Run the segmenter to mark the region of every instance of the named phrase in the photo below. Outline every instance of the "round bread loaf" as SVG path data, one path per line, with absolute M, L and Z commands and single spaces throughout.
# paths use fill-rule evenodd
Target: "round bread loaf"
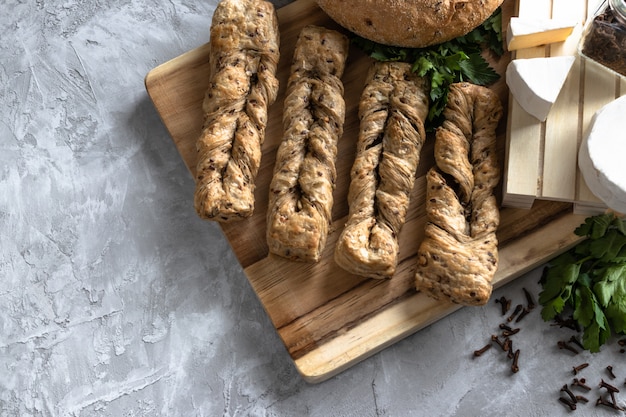
M 418 48 L 436 44 L 464 35 L 478 26 L 490 16 L 504 0 L 316 0 L 319 6 L 336 22 L 353 33 L 370 40 L 387 45 Z

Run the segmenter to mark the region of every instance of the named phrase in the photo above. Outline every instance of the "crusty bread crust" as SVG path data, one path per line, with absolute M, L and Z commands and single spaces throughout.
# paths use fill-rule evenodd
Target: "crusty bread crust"
M 425 228 L 425 236 L 418 250 L 418 261 L 415 276 L 417 289 L 436 299 L 441 299 L 464 305 L 483 305 L 489 300 L 492 289 L 492 282 L 498 266 L 498 242 L 496 234 L 500 219 L 498 206 L 493 191 L 501 178 L 496 149 L 496 129 L 502 115 L 503 109 L 498 96 L 488 88 L 468 83 L 456 83 L 451 85 L 442 125 L 436 132 L 434 151 L 436 165 L 427 174 L 426 212 L 428 221 Z
M 333 191 L 335 186 L 336 172 L 337 142 L 342 135 L 345 116 L 344 86 L 341 80 L 349 50 L 349 39 L 343 34 L 324 27 L 309 25 L 301 30 L 295 47 L 284 101 L 283 122 L 283 136 L 277 152 L 269 194 L 266 237 L 270 252 L 288 259 L 306 262 L 316 262 L 321 259 L 332 221 Z
M 348 195 L 349 215 L 344 228 L 336 244 L 334 258 L 338 265 L 352 274 L 374 278 L 391 278 L 394 274 L 398 263 L 399 247 L 398 236 L 405 222 L 422 147 L 426 138 L 424 123 L 429 111 L 428 81 L 411 71 L 411 64 L 399 62 L 375 62 L 369 71 L 359 104 L 360 128 L 357 143 L 355 160 L 351 170 L 351 181 Z
M 343 27 L 360 36 L 382 44 L 418 48 L 440 43 L 464 35 L 478 26 L 492 14 L 504 0 L 316 0 L 318 4 L 329 16 Z
M 254 195 L 256 177 L 260 166 L 269 106 L 276 100 L 279 87 L 276 72 L 279 59 L 280 36 L 276 11 L 272 3 L 264 0 L 223 0 L 218 5 L 214 13 L 210 30 L 210 71 L 208 75 L 208 84 L 203 103 L 204 123 L 196 144 L 197 151 L 196 182 L 194 205 L 199 216 L 204 219 L 228 222 L 250 217 L 254 209 Z

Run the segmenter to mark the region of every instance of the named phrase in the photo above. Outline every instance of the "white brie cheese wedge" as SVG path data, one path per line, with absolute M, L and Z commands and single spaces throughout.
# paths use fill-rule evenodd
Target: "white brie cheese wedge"
M 508 64 L 506 72 L 506 82 L 513 96 L 524 110 L 541 121 L 545 121 L 551 108 L 559 94 L 576 58 L 572 56 L 547 57 L 522 59 L 515 59 Z
M 553 43 L 564 41 L 569 37 L 577 23 L 574 21 L 568 21 L 553 19 L 536 19 L 513 17 L 510 20 L 506 35 L 507 41 L 507 48 L 510 51 Z
M 596 112 L 592 119 L 589 129 L 580 146 L 578 157 L 579 168 L 589 189 L 610 208 L 620 213 L 626 213 L 626 166 L 624 159 L 626 152 L 626 131 L 624 127 L 624 121 L 626 117 L 626 95 L 609 103 Z

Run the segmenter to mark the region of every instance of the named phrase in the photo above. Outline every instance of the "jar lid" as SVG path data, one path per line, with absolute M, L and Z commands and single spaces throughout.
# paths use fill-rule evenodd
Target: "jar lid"
M 610 7 L 615 11 L 617 16 L 622 22 L 626 24 L 626 0 L 609 0 Z

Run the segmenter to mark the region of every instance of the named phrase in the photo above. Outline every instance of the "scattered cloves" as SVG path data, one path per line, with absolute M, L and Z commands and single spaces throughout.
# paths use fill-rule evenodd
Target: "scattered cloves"
M 606 382 L 602 379 L 599 386 L 602 388 L 605 388 L 607 391 L 612 392 L 619 392 L 619 389 L 611 384 Z
M 573 343 L 577 345 L 580 349 L 584 350 L 584 346 L 582 344 L 575 336 L 571 336 L 569 340 L 570 343 Z
M 596 405 L 596 406 L 601 405 L 607 406 L 613 408 L 615 408 L 615 405 L 611 402 L 605 399 L 601 396 L 597 398 Z
M 506 315 L 511 305 L 511 300 L 505 299 L 507 298 L 503 296 L 495 300 L 495 302 L 500 304 L 501 306 L 502 315 Z
M 523 308 L 524 307 L 520 304 L 518 304 L 515 308 L 512 314 L 507 318 L 507 322 L 512 322 L 522 310 Z
M 499 326 L 500 329 L 507 331 L 511 331 L 514 329 L 505 323 L 501 323 Z
M 559 348 L 559 349 L 563 349 L 568 350 L 574 353 L 574 354 L 578 354 L 579 352 L 579 351 L 564 341 L 558 341 L 557 344 Z
M 577 366 L 573 367 L 573 374 L 576 375 L 582 370 L 590 365 L 588 363 L 584 363 Z
M 601 405 L 603 405 L 611 408 L 617 410 L 623 411 L 623 408 L 618 406 L 616 402 L 615 403 L 614 395 L 611 396 L 613 401 L 610 401 L 606 399 L 601 396 L 597 399 L 596 404 L 596 406 Z
M 528 310 L 532 310 L 536 305 L 536 304 L 530 292 L 525 288 L 523 288 L 524 293 L 527 301 L 527 308 Z
M 606 401 L 610 404 L 601 404 L 604 405 L 609 405 L 616 409 L 621 410 L 621 408 L 617 406 L 617 403 L 615 397 L 615 393 L 619 392 L 618 388 L 608 383 L 603 380 L 601 380 L 600 386 L 601 388 L 605 388 L 608 392 L 611 398 L 610 402 Z
M 514 328 L 516 329 L 504 330 L 503 329 L 502 335 L 506 337 L 508 337 L 517 334 L 520 330 L 520 328 Z
M 570 398 L 572 402 L 576 403 L 577 401 L 575 394 L 570 390 L 567 384 L 566 384 L 561 388 L 560 392 L 565 392 Z
M 613 371 L 613 367 L 610 365 L 609 364 L 606 368 L 606 369 L 608 373 L 611 378 L 611 379 L 615 379 L 616 377 Z
M 577 402 L 589 403 L 588 402 L 589 400 L 585 397 L 581 395 L 577 395 L 576 398 Z
M 572 384 L 572 386 L 576 386 L 588 391 L 590 391 L 592 388 L 590 386 L 586 385 L 586 381 L 585 378 L 581 378 L 581 379 L 574 378 Z
M 515 323 L 518 323 L 532 310 L 528 308 L 523 308 L 523 309 L 517 318 L 516 317 Z
M 502 349 L 503 350 L 505 350 L 505 345 L 504 341 L 501 341 L 497 335 L 492 335 L 491 338 L 491 340 L 497 343 Z
M 511 370 L 513 373 L 517 373 L 519 370 L 518 362 L 519 358 L 520 351 L 521 350 L 517 349 L 514 354 L 513 359 L 512 365 L 511 366 Z
M 481 356 L 484 353 L 493 346 L 492 345 L 491 342 L 480 349 L 474 351 L 474 356 L 477 357 Z
M 571 411 L 576 410 L 577 406 L 576 407 L 576 403 L 567 398 L 561 397 L 559 397 L 559 401 L 567 406 Z
M 579 325 L 577 321 L 572 318 L 570 318 L 566 320 L 559 316 L 556 316 L 554 320 L 555 321 L 555 325 L 557 325 L 561 328 L 565 327 L 574 330 L 578 332 L 581 330 Z
M 507 358 L 509 359 L 513 359 L 514 353 L 512 343 L 513 343 L 512 340 L 507 338 L 505 341 L 505 349 L 507 352 Z

